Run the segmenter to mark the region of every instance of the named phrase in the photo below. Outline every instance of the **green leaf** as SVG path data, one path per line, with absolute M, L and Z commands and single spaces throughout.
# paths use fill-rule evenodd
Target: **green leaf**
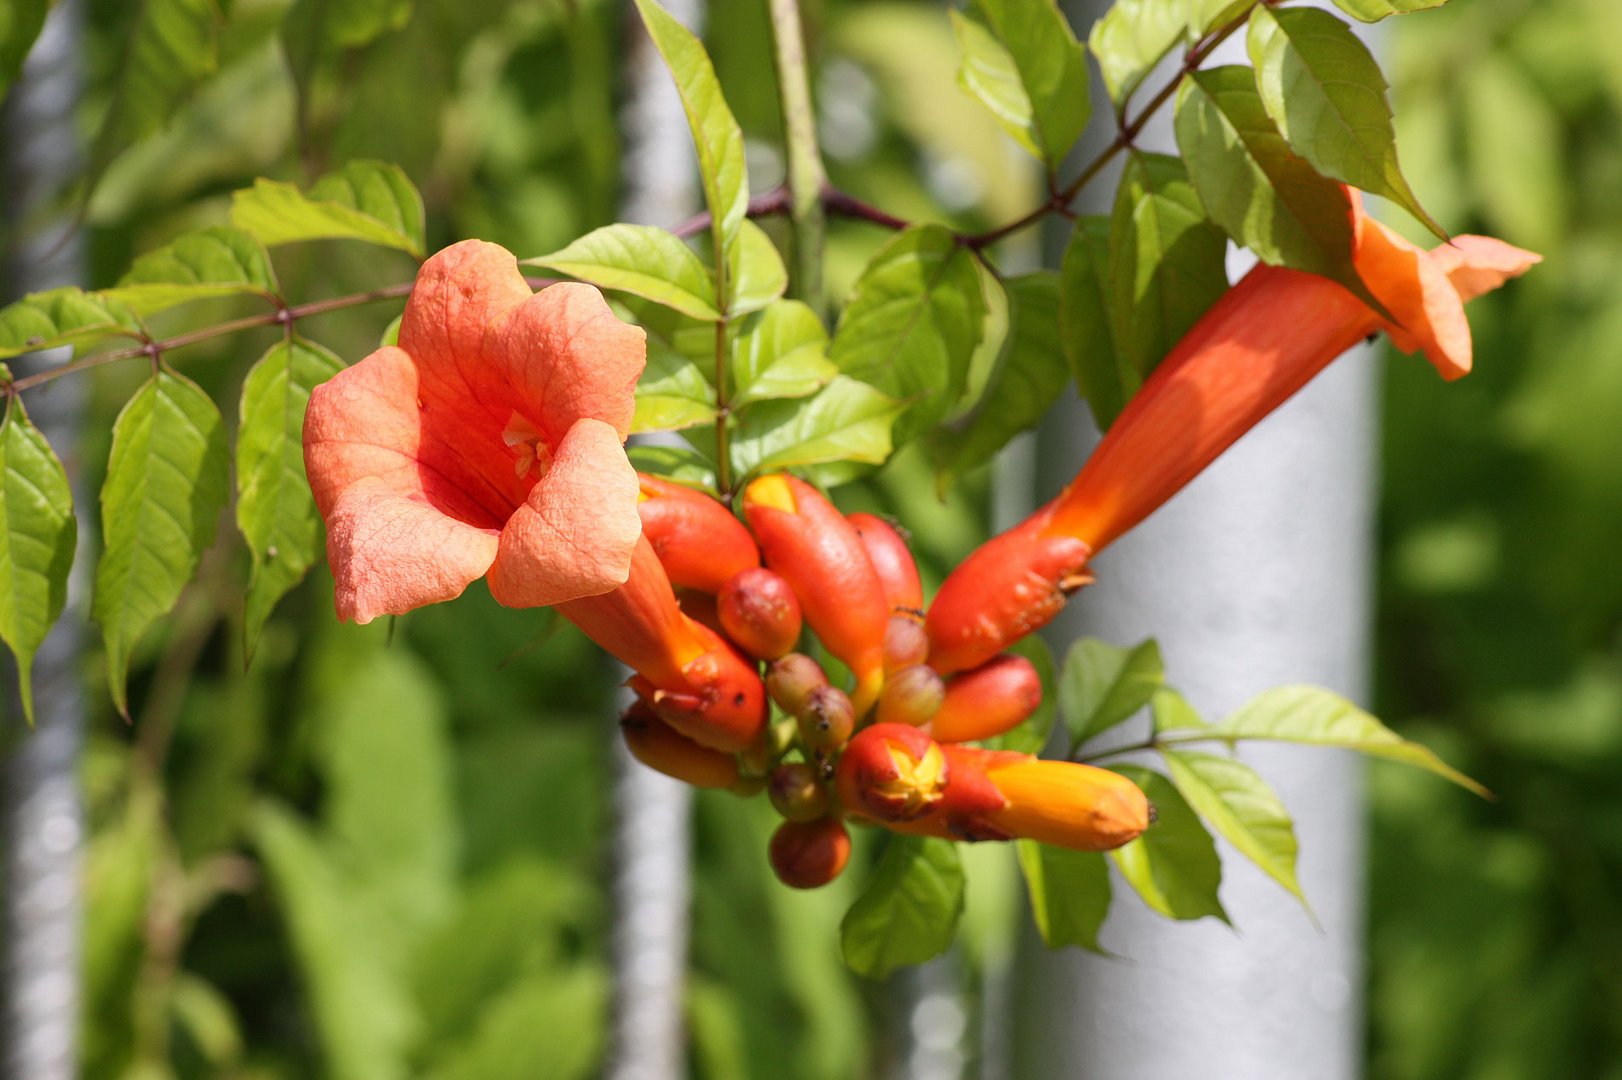
M 900 967 L 923 962 L 943 952 L 951 944 L 964 901 L 964 876 L 955 846 L 946 840 L 896 834 L 890 837 L 879 861 L 863 891 L 846 914 L 840 928 L 842 954 L 849 968 L 869 978 L 881 979 Z
M 887 460 L 892 450 L 891 429 L 905 405 L 867 384 L 845 376 L 837 376 L 810 399 L 770 401 L 756 404 L 739 418 L 731 445 L 733 465 L 737 477 L 828 463 L 845 462 L 879 465 Z
M 1039 159 L 1044 157 L 1035 128 L 1034 110 L 1028 94 L 1021 81 L 1015 60 L 994 34 L 978 21 L 951 10 L 949 14 L 961 58 L 957 76 L 959 86 L 982 103 L 1003 130 L 1021 146 Z
M 1152 730 L 1156 734 L 1174 731 L 1203 730 L 1211 727 L 1181 693 L 1169 687 L 1163 687 L 1155 691 L 1150 701 Z
M 829 383 L 840 372 L 827 357 L 829 339 L 827 330 L 812 309 L 798 300 L 778 300 L 744 322 L 733 345 L 731 365 L 732 391 L 731 406 L 735 410 L 757 401 L 807 397 Z
M 723 264 L 730 266 L 731 253 L 747 213 L 748 194 L 743 134 L 725 100 L 712 63 L 699 39 L 658 4 L 657 0 L 635 0 L 652 41 L 672 72 L 695 142 L 706 204 L 711 214 L 716 250 L 726 257 Z M 717 291 L 719 296 L 730 297 L 730 290 L 723 284 Z
M 1125 167 L 1112 214 L 1110 263 L 1112 335 L 1122 357 L 1133 369 L 1146 376 L 1227 287 L 1225 268 L 1226 243 L 1222 232 L 1209 222 L 1180 161 L 1163 155 L 1135 153 Z
M 605 288 L 624 291 L 658 303 L 695 319 L 714 321 L 720 318 L 710 273 L 698 256 L 679 238 L 663 229 L 652 226 L 617 223 L 590 232 L 557 252 L 524 260 L 523 264 L 542 266 Z
M 227 501 L 229 473 L 225 435 L 219 412 L 207 394 L 189 380 L 163 368 L 121 410 L 115 424 L 106 480 L 101 494 L 103 553 L 96 570 L 91 614 L 102 627 L 110 689 L 116 707 L 128 716 L 125 682 L 132 649 L 145 629 L 172 608 L 184 586 L 190 581 L 214 535 L 218 518 Z
M 1352 263 L 1353 238 L 1348 198 L 1340 185 L 1322 175 L 1287 145 L 1264 108 L 1251 68 L 1230 66 L 1201 70 L 1183 81 L 1175 121 L 1178 144 L 1189 162 L 1193 182 L 1211 216 L 1237 242 L 1251 249 L 1262 261 L 1319 274 L 1343 284 L 1361 296 L 1368 294 Z
M 1024 123 L 1027 138 L 1019 140 L 1031 148 L 1046 162 L 1051 175 L 1077 141 L 1089 117 L 1089 81 L 1086 53 L 1054 0 L 976 0 L 975 8 L 1012 64 L 1018 98 L 1022 98 L 1028 118 Z M 959 76 L 974 93 L 967 80 L 973 55 L 965 48 L 964 66 Z M 1018 140 L 1019 136 L 993 103 L 986 101 L 1000 121 Z M 966 20 L 954 19 L 955 27 Z
M 1387 83 L 1375 58 L 1344 22 L 1325 11 L 1312 8 L 1273 9 L 1265 5 L 1256 7 L 1249 21 L 1248 48 L 1262 102 L 1288 144 L 1322 174 L 1399 203 L 1442 240 L 1448 236 L 1424 209 L 1400 170 L 1391 110 L 1386 95 Z
M 1118 0 L 1094 24 L 1087 43 L 1098 61 L 1111 100 L 1122 105 L 1153 69 L 1187 34 L 1188 15 L 1183 3 L 1164 0 Z
M 530 972 L 492 999 L 476 1018 L 465 1038 L 445 1051 L 440 1066 L 426 1074 L 426 1080 L 527 1080 L 536 1076 L 555 1080 L 585 1080 L 600 1073 L 611 986 L 606 974 L 598 967 L 584 964 L 571 967 Z
M 1188 29 L 1191 37 L 1197 39 L 1213 31 L 1236 22 L 1254 7 L 1260 0 L 1185 0 L 1188 11 Z
M 322 14 L 322 30 L 332 45 L 343 48 L 355 48 L 368 43 L 385 33 L 402 29 L 410 18 L 413 0 L 321 0 Z
M 1208 729 L 1212 737 L 1269 740 L 1348 749 L 1425 769 L 1485 797 L 1490 794 L 1482 785 L 1450 767 L 1427 748 L 1401 738 L 1376 719 L 1342 697 L 1327 690 L 1309 686 L 1286 686 L 1263 692 Z
M 1006 651 L 1027 658 L 1036 669 L 1042 685 L 1042 699 L 1033 713 L 1014 729 L 986 742 L 988 748 L 1015 752 L 1038 754 L 1046 744 L 1058 714 L 1055 668 L 1052 654 L 1042 636 L 1032 634 L 1016 641 Z
M 240 1025 L 229 998 L 215 985 L 196 976 L 181 971 L 173 980 L 169 1008 L 177 1026 L 183 1029 L 206 1063 L 229 1074 L 240 1062 L 243 1050 L 243 1039 Z
M 1161 750 L 1172 780 L 1182 795 L 1206 822 L 1245 856 L 1297 898 L 1311 912 L 1296 876 L 1297 843 L 1290 816 L 1279 797 L 1252 768 L 1233 758 L 1189 751 Z
M 123 64 L 110 96 L 111 104 L 91 150 L 91 177 L 98 178 L 117 154 L 161 129 L 197 87 L 217 66 L 221 19 L 215 0 L 142 0 L 131 27 Z
M 311 390 L 343 368 L 342 360 L 317 344 L 296 338 L 273 345 L 253 366 L 243 385 L 236 457 L 236 521 L 250 551 L 251 569 L 244 614 L 245 653 L 252 658 L 261 631 L 278 600 L 297 584 L 321 554 L 322 529 L 305 474 L 302 435 L 305 412 Z
M 1102 853 L 1074 851 L 1020 839 L 1017 846 L 1020 867 L 1024 877 L 1034 920 L 1045 944 L 1052 949 L 1073 945 L 1102 954 L 1098 934 L 1107 913 L 1111 896 L 1108 866 Z
M 1146 792 L 1157 818 L 1144 834 L 1109 854 L 1129 884 L 1151 909 L 1174 920 L 1191 920 L 1210 915 L 1229 922 L 1218 895 L 1222 867 L 1213 841 L 1190 805 L 1166 777 L 1138 766 L 1119 766 L 1115 770 L 1130 779 Z
M 51 0 L 14 0 L 0 8 L 0 101 L 3 101 L 11 85 L 15 81 L 32 46 L 43 26 Z
M 394 165 L 371 161 L 353 161 L 314 184 L 305 194 L 292 184 L 260 178 L 253 187 L 232 193 L 231 223 L 268 246 L 319 239 L 349 239 L 399 249 L 422 259 L 425 248 L 424 212 L 421 197 L 403 171 Z
M 1082 396 L 1086 399 L 1099 430 L 1106 431 L 1141 383 L 1141 376 L 1116 347 L 1110 322 L 1109 219 L 1100 215 L 1078 219 L 1061 261 L 1059 323 L 1060 343 Z
M 1364 22 L 1375 22 L 1390 15 L 1408 13 L 1440 7 L 1448 0 L 1334 0 L 1335 5 L 1350 15 Z
M 22 706 L 30 725 L 33 721 L 30 669 L 33 657 L 63 609 L 78 533 L 66 471 L 38 429 L 31 424 L 21 402 L 15 395 L 6 397 L 4 418 L 0 418 L 0 637 L 15 655 Z
M 1121 648 L 1095 638 L 1084 638 L 1073 645 L 1064 662 L 1059 689 L 1059 708 L 1071 733 L 1073 745 L 1078 747 L 1094 736 L 1126 720 L 1150 702 L 1163 685 L 1164 673 L 1158 644 L 1152 637 L 1131 648 Z
M 664 477 L 703 490 L 713 495 L 719 491 L 714 461 L 690 446 L 633 445 L 627 451 L 630 461 L 637 470 Z
M 737 243 L 728 249 L 729 269 L 728 318 L 737 318 L 764 308 L 783 296 L 788 284 L 788 275 L 780 253 L 764 230 L 747 219 L 741 224 Z
M 830 346 L 829 357 L 843 373 L 874 386 L 909 405 L 895 435 L 900 444 L 933 425 L 952 408 L 964 391 L 969 364 L 983 330 L 986 307 L 973 257 L 943 226 L 921 225 L 902 231 L 874 254 L 855 285 Z
M 124 303 L 73 287 L 64 287 L 29 295 L 0 310 L 0 359 L 35 351 L 67 345 L 82 345 L 113 336 L 139 338 L 143 333 L 138 315 Z
M 635 412 L 632 423 L 632 432 L 677 430 L 700 424 L 714 423 L 717 415 L 715 391 L 698 365 L 682 354 L 655 340 L 650 340 L 646 366 L 635 390 Z
M 1004 281 L 1010 320 L 1001 355 L 983 396 L 967 423 L 940 432 L 938 442 L 937 489 L 944 491 L 963 473 L 987 461 L 1016 435 L 1037 425 L 1067 385 L 1070 373 L 1060 339 L 1060 291 L 1058 275 L 1051 271 L 1039 271 Z
M 273 300 L 279 291 L 267 252 L 257 240 L 241 230 L 226 226 L 213 226 L 182 235 L 171 243 L 137 259 L 115 288 L 101 291 L 103 299 L 124 303 L 143 317 L 194 300 L 253 293 Z

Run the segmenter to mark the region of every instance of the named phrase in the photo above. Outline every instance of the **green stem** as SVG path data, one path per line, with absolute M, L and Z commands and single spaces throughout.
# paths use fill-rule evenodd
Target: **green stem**
M 1148 750 L 1158 750 L 1168 746 L 1199 742 L 1218 741 L 1233 742 L 1231 737 L 1206 733 L 1202 731 L 1195 730 L 1182 734 L 1169 734 L 1159 733 L 1139 742 L 1102 750 L 1086 755 L 1072 755 L 1071 761 L 1088 764 L 1130 753 Z
M 790 214 L 793 231 L 793 295 L 820 311 L 822 300 L 822 267 L 825 212 L 822 197 L 825 173 L 818 146 L 798 0 L 768 0 L 774 47 L 774 57 L 787 154 L 787 185 L 790 195 Z
M 728 426 L 730 419 L 727 350 L 727 321 L 724 317 L 715 323 L 715 358 L 717 414 L 715 425 L 716 459 L 716 482 L 722 499 L 729 502 L 732 494 Z

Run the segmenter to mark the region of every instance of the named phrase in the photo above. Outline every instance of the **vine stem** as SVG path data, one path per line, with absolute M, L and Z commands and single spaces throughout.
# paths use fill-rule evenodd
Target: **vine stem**
M 818 145 L 798 0 L 768 0 L 776 73 L 787 154 L 787 185 L 793 236 L 793 294 L 817 311 L 822 307 L 822 269 L 825 214 L 823 199 L 826 177 Z
M 1142 741 L 1108 749 L 1085 755 L 1072 755 L 1071 760 L 1080 763 L 1088 764 L 1129 753 L 1147 750 L 1158 750 L 1166 747 L 1191 743 L 1218 741 L 1232 743 L 1238 740 L 1227 736 L 1217 735 L 1196 730 L 1183 734 L 1155 734 Z

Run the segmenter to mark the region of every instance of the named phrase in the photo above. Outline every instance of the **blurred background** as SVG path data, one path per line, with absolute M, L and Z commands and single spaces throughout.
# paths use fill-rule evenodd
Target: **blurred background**
M 240 610 L 247 555 L 227 540 L 135 662 L 130 726 L 111 711 L 93 633 L 73 662 L 86 690 L 82 1075 L 93 1078 L 570 1078 L 601 1073 L 610 987 L 607 885 L 613 666 L 569 625 L 497 607 L 478 585 L 459 601 L 365 628 L 337 625 L 324 569 L 284 601 L 245 668 Z M 1484 803 L 1417 771 L 1371 766 L 1366 1073 L 1383 1078 L 1622 1077 L 1622 401 L 1622 8 L 1610 0 L 1457 0 L 1441 10 L 1389 21 L 1385 48 L 1406 171 L 1429 209 L 1449 230 L 1488 232 L 1546 255 L 1536 274 L 1475 304 L 1476 373 L 1446 387 L 1423 362 L 1384 361 L 1375 713 L 1497 792 Z M 397 161 L 425 192 L 431 248 L 472 235 L 527 256 L 548 251 L 619 214 L 628 6 L 609 0 L 383 0 L 359 32 L 281 35 L 287 0 L 233 0 L 214 73 L 165 128 L 103 161 L 81 225 L 88 286 L 111 285 L 136 255 L 224 214 L 230 192 L 262 175 L 305 182 L 354 157 Z M 773 821 L 765 802 L 701 792 L 696 805 L 686 1053 L 694 1077 L 843 1078 L 884 1074 L 898 1053 L 897 988 L 860 982 L 840 965 L 835 930 L 859 873 L 811 895 L 780 888 L 761 855 Z M 827 0 L 806 5 L 829 170 L 834 183 L 901 216 L 990 228 L 1040 201 L 1039 179 L 954 79 L 957 51 L 941 4 Z M 986 475 L 969 476 L 940 503 L 923 451 L 911 451 L 845 500 L 901 516 L 933 581 L 982 538 L 993 509 Z M 750 145 L 753 190 L 781 180 L 780 134 L 763 3 L 709 0 L 706 39 Z M 984 957 L 1008 948 L 1024 902 L 1003 858 L 979 852 L 963 942 L 950 967 L 963 992 L 965 1076 L 990 1076 L 974 1017 Z M 279 249 L 276 267 L 290 296 L 334 296 L 410 279 L 409 257 L 332 243 Z M 89 132 L 108 104 L 139 4 L 94 0 L 79 5 L 83 94 L 71 122 Z M 86 379 L 81 433 L 57 451 L 96 490 L 114 415 L 144 373 L 139 365 L 103 367 Z M 245 334 L 189 348 L 175 362 L 224 402 L 274 335 Z M 372 349 L 398 302 L 313 319 L 306 331 L 352 361 Z M 837 297 L 886 233 L 838 222 L 830 235 L 829 286 Z M 74 216 L 73 191 L 8 222 L 6 293 L 22 292 L 17 245 L 44 219 Z M 93 503 L 81 499 L 81 539 L 95 535 Z M 24 146 L 13 101 L 5 153 Z M 1034 235 L 1004 265 L 1040 259 Z M 226 302 L 185 325 L 241 313 Z M 322 5 L 298 0 L 294 31 Z M 31 736 L 8 730 L 10 755 Z

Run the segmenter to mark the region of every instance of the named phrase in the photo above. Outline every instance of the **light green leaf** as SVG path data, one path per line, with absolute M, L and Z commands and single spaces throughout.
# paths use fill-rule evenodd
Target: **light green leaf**
M 1180 161 L 1160 154 L 1133 154 L 1123 174 L 1111 220 L 1110 266 L 1112 335 L 1122 358 L 1135 370 L 1146 376 L 1213 302 L 1226 290 L 1225 257 L 1227 244 L 1221 231 L 1209 222 Z
M 226 226 L 213 226 L 182 235 L 171 243 L 138 258 L 116 287 L 100 292 L 104 299 L 125 304 L 143 317 L 194 300 L 253 293 L 273 300 L 279 291 L 267 252 L 257 240 L 240 230 Z
M 1070 373 L 1060 341 L 1059 322 L 1060 293 L 1058 275 L 1051 271 L 1039 271 L 1003 282 L 1008 301 L 1008 329 L 1001 354 L 983 396 L 966 423 L 940 432 L 938 439 L 937 489 L 945 491 L 965 472 L 987 461 L 1018 433 L 1035 427 L 1067 385 Z
M 736 242 L 747 212 L 748 194 L 743 134 L 725 100 L 712 63 L 699 39 L 653 0 L 635 0 L 652 41 L 672 72 L 695 142 L 706 204 L 711 214 L 716 251 L 727 258 L 717 261 L 730 266 L 730 251 Z M 723 284 L 716 293 L 729 298 L 731 290 Z
M 1044 639 L 1040 635 L 1031 634 L 1013 643 L 1006 651 L 1027 658 L 1036 669 L 1042 685 L 1042 698 L 1035 711 L 1014 729 L 984 743 L 988 748 L 1034 754 L 1040 753 L 1047 742 L 1058 714 L 1055 666 L 1053 656 Z
M 1141 383 L 1141 376 L 1116 347 L 1110 320 L 1109 218 L 1090 215 L 1077 221 L 1061 262 L 1059 323 L 1060 343 L 1082 396 L 1086 399 L 1099 430 L 1106 431 Z
M 1059 708 L 1071 733 L 1073 745 L 1080 746 L 1094 736 L 1126 720 L 1150 702 L 1164 684 L 1164 672 L 1158 644 L 1154 639 L 1148 639 L 1131 648 L 1118 647 L 1094 638 L 1084 638 L 1073 645 L 1064 662 L 1059 687 Z
M 732 406 L 735 411 L 756 401 L 807 397 L 829 383 L 840 372 L 827 357 L 829 339 L 827 330 L 812 309 L 798 300 L 784 300 L 775 302 L 743 323 L 732 349 Z
M 1197 39 L 1219 28 L 1233 23 L 1241 18 L 1257 4 L 1260 0 L 1185 0 L 1188 8 L 1188 27 L 1191 38 Z
M 12 84 L 18 76 L 25 60 L 44 23 L 51 0 L 14 0 L 0 9 L 0 101 L 3 101 Z
M 170 995 L 170 1009 L 175 1022 L 186 1034 L 203 1058 L 211 1067 L 227 1072 L 233 1071 L 240 1062 L 243 1050 L 242 1032 L 230 999 L 215 985 L 189 973 L 181 972 L 174 978 Z
M 1269 264 L 1286 266 L 1326 276 L 1365 296 L 1367 291 L 1352 264 L 1352 234 L 1348 198 L 1340 185 L 1322 175 L 1289 148 L 1265 111 L 1251 68 L 1228 66 L 1199 71 L 1183 81 L 1175 121 L 1178 145 L 1186 156 L 1200 201 L 1228 234 Z
M 321 0 L 322 14 L 322 29 L 332 45 L 345 48 L 354 48 L 368 43 L 385 33 L 402 29 L 410 18 L 413 0 Z
M 260 178 L 252 188 L 234 192 L 230 215 L 232 224 L 269 246 L 319 239 L 350 239 L 398 249 L 422 259 L 425 243 L 424 209 L 420 195 L 402 170 L 391 164 L 363 160 L 351 162 L 318 181 L 304 194 L 291 184 Z
M 1448 0 L 1334 0 L 1337 7 L 1363 22 L 1375 22 L 1390 15 L 1407 13 L 1440 7 Z
M 681 239 L 663 229 L 652 226 L 617 223 L 590 232 L 557 252 L 524 260 L 523 264 L 542 266 L 605 288 L 624 291 L 658 303 L 696 319 L 714 321 L 720 317 L 709 272 L 697 255 Z
M 142 0 L 131 27 L 122 67 L 111 94 L 110 105 L 91 150 L 91 174 L 97 179 L 119 153 L 161 129 L 204 79 L 213 73 L 218 63 L 218 40 L 222 21 L 215 0 Z
M 7 395 L 0 424 L 0 637 L 15 655 L 21 703 L 30 725 L 33 721 L 30 669 L 33 657 L 63 609 L 78 534 L 67 473 L 39 430 L 31 424 L 19 398 Z
M 1102 853 L 1074 851 L 1020 839 L 1017 843 L 1019 863 L 1024 877 L 1034 920 L 1045 944 L 1051 948 L 1074 946 L 1101 953 L 1098 934 L 1108 910 L 1111 894 L 1108 866 Z
M 986 26 L 952 9 L 949 14 L 961 57 L 957 78 L 959 86 L 982 103 L 1004 131 L 1022 147 L 1039 159 L 1044 156 L 1034 131 L 1034 112 L 1028 93 L 1021 82 L 1015 61 L 1006 48 Z
M 896 441 L 903 443 L 933 425 L 951 409 L 963 393 L 970 361 L 982 332 L 986 308 L 972 254 L 941 226 L 912 226 L 889 241 L 870 260 L 856 284 L 830 345 L 829 357 L 841 371 L 909 404 L 907 412 L 897 427 Z
M 944 952 L 952 941 L 964 901 L 964 877 L 955 846 L 950 841 L 898 834 L 891 836 L 866 886 L 845 916 L 840 927 L 842 953 L 849 968 L 869 978 L 882 979 L 901 966 L 920 963 Z
M 1109 854 L 1127 881 L 1151 909 L 1171 919 L 1190 920 L 1210 915 L 1229 922 L 1218 895 L 1222 867 L 1213 841 L 1184 797 L 1166 777 L 1141 767 L 1123 766 L 1114 769 L 1143 788 L 1156 812 L 1156 820 L 1141 836 Z
M 1255 9 L 1249 21 L 1248 48 L 1262 102 L 1288 144 L 1324 175 L 1396 202 L 1444 241 L 1448 236 L 1422 207 L 1399 167 L 1391 109 L 1386 96 L 1387 83 L 1375 58 L 1344 22 L 1327 12 L 1312 8 L 1273 9 L 1263 4 Z
M 1086 53 L 1054 0 L 976 0 L 975 8 L 1012 64 L 1019 94 L 1029 115 L 1026 145 L 1032 146 L 1053 173 L 1079 137 L 1089 117 L 1089 81 Z M 960 79 L 968 75 L 971 56 L 967 48 Z M 1009 129 L 1009 122 L 999 114 L 998 119 Z
M 1162 750 L 1171 778 L 1185 799 L 1213 829 L 1299 900 L 1311 913 L 1296 876 L 1297 843 L 1291 818 L 1281 800 L 1252 768 L 1232 758 L 1190 751 Z
M 488 1002 L 464 1038 L 444 1052 L 441 1065 L 425 1075 L 427 1080 L 526 1080 L 540 1076 L 552 1080 L 584 1080 L 599 1075 L 611 987 L 605 972 L 596 966 L 580 965 L 572 967 L 531 972 Z
M 713 423 L 717 415 L 715 391 L 696 363 L 657 340 L 650 340 L 646 366 L 636 388 L 632 432 L 678 430 L 696 425 Z
M 1117 0 L 1106 13 L 1094 23 L 1088 44 L 1098 62 L 1111 100 L 1119 105 L 1124 103 L 1163 57 L 1184 40 L 1187 32 L 1188 14 L 1183 3 L 1164 0 Z
M 1484 797 L 1490 795 L 1482 785 L 1450 767 L 1427 748 L 1401 738 L 1376 719 L 1342 697 L 1327 690 L 1309 686 L 1285 686 L 1261 693 L 1208 730 L 1210 735 L 1223 738 L 1272 740 L 1319 746 L 1340 747 L 1426 769 Z
M 627 452 L 631 463 L 639 471 L 661 476 L 703 490 L 715 496 L 719 489 L 713 460 L 690 446 L 676 446 L 632 445 Z
M 184 586 L 190 581 L 214 535 L 218 517 L 228 498 L 229 470 L 225 434 L 218 410 L 205 392 L 189 380 L 163 368 L 140 389 L 116 419 L 106 481 L 101 494 L 103 553 L 96 570 L 91 614 L 102 627 L 111 696 L 120 712 L 128 716 L 125 683 L 131 652 L 145 628 L 172 608 Z
M 1210 725 L 1202 718 L 1192 704 L 1179 692 L 1169 687 L 1162 686 L 1154 692 L 1150 702 L 1152 729 L 1156 735 L 1166 732 L 1208 729 Z
M 905 406 L 871 386 L 845 376 L 837 376 L 810 399 L 761 402 L 740 417 L 731 444 L 734 473 L 740 477 L 825 463 L 848 462 L 878 465 L 887 460 L 892 450 L 891 428 Z
M 782 297 L 787 288 L 788 276 L 782 257 L 769 236 L 758 226 L 746 219 L 741 225 L 737 243 L 729 249 L 729 270 L 728 317 L 734 319 L 763 308 Z
M 143 334 L 139 317 L 128 305 L 75 287 L 63 287 L 29 295 L 0 310 L 0 359 L 65 345 L 83 345 L 111 336 L 138 338 Z
M 244 615 L 245 653 L 252 658 L 260 632 L 279 599 L 303 578 L 306 571 L 321 555 L 322 529 L 305 474 L 302 435 L 305 412 L 311 390 L 343 368 L 342 361 L 319 345 L 297 338 L 273 345 L 251 369 L 243 385 L 236 457 L 236 521 L 250 551 L 251 568 Z

